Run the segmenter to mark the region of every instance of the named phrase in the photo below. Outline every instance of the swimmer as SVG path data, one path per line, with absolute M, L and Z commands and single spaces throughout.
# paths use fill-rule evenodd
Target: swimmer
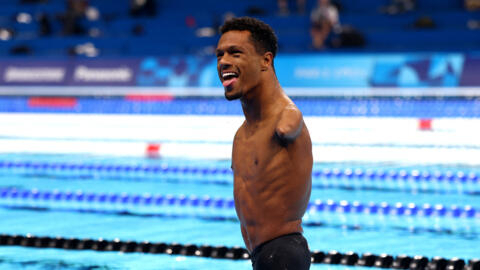
M 253 269 L 286 269 L 301 270 L 310 268 L 311 256 L 306 239 L 302 235 L 302 217 L 305 213 L 311 192 L 312 148 L 310 136 L 300 111 L 292 101 L 284 92 L 276 76 L 274 61 L 277 49 L 277 39 L 271 27 L 259 20 L 247 17 L 230 19 L 221 28 L 221 35 L 216 50 L 218 75 L 224 87 L 224 93 L 227 100 L 239 99 L 246 119 L 235 134 L 232 153 L 232 168 L 234 176 L 234 191 L 235 207 L 241 226 L 241 232 L 246 246 L 251 256 Z

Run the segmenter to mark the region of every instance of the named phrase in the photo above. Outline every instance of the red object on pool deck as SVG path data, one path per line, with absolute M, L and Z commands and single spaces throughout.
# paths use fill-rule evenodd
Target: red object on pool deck
M 28 105 L 29 107 L 33 107 L 58 108 L 74 108 L 77 104 L 77 99 L 72 97 L 32 97 L 28 99 Z
M 160 156 L 160 144 L 151 143 L 147 145 L 146 152 L 147 157 L 152 158 L 159 158 Z
M 427 131 L 431 131 L 432 129 L 432 119 L 419 119 L 418 125 L 418 129 L 420 130 Z
M 131 101 L 141 101 L 145 102 L 158 101 L 170 101 L 174 99 L 174 96 L 170 94 L 127 94 L 125 97 L 126 100 Z

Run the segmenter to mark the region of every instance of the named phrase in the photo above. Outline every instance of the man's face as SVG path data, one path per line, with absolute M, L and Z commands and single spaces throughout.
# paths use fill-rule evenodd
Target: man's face
M 224 86 L 226 99 L 232 100 L 240 98 L 257 85 L 260 79 L 262 56 L 257 53 L 253 43 L 250 38 L 250 31 L 229 31 L 222 35 L 218 43 L 216 51 L 217 59 L 217 69 L 220 80 Z

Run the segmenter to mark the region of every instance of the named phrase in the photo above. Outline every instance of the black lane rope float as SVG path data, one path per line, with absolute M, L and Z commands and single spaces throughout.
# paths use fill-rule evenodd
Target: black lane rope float
M 219 259 L 246 260 L 250 258 L 248 251 L 244 248 L 236 246 L 234 247 L 186 244 L 172 243 L 158 243 L 114 240 L 98 239 L 88 239 L 71 238 L 25 235 L 16 235 L 0 234 L 0 246 L 18 246 L 40 248 L 54 248 L 72 250 L 82 250 L 109 251 L 129 253 L 166 254 L 171 255 L 192 256 Z M 480 270 L 480 259 L 471 259 L 467 262 L 459 258 L 454 258 L 448 259 L 440 257 L 434 257 L 430 259 L 425 256 L 413 256 L 401 255 L 395 256 L 387 254 L 382 254 L 378 255 L 370 253 L 359 254 L 354 252 L 341 253 L 337 251 L 333 250 L 328 252 L 318 251 L 311 252 L 313 264 L 326 264 L 371 267 L 401 269 L 424 270 Z

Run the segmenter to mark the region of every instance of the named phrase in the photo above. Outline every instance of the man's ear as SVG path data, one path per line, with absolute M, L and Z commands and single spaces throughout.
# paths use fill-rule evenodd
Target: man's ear
M 273 54 L 271 52 L 267 52 L 263 55 L 262 64 L 262 71 L 266 71 L 272 66 L 273 60 Z

